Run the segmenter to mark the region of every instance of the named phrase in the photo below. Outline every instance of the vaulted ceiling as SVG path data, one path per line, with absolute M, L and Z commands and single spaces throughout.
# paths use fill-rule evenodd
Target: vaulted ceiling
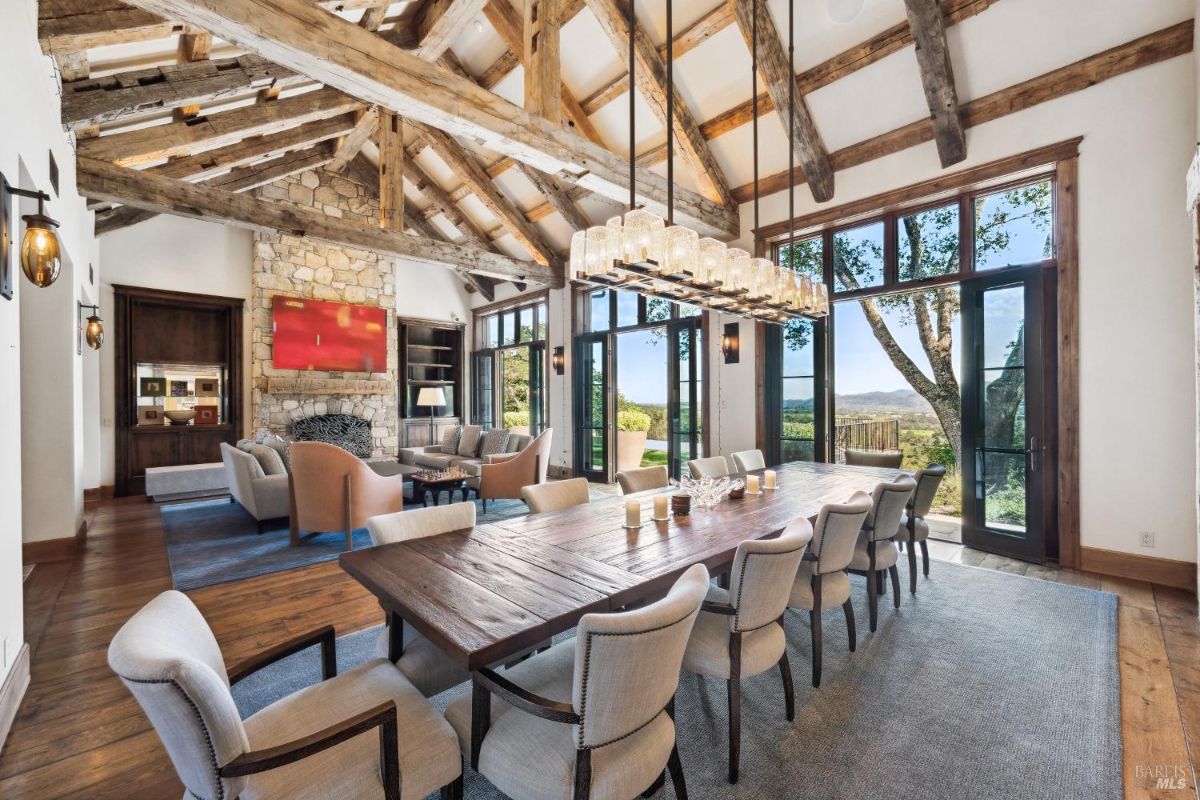
M 209 0 L 41 0 L 40 43 L 58 65 L 63 83 L 63 123 L 77 133 L 81 190 L 95 201 L 100 234 L 139 222 L 163 211 L 264 227 L 281 226 L 459 269 L 476 287 L 488 292 L 492 279 L 562 283 L 562 257 L 571 232 L 620 212 L 628 195 L 629 105 L 627 4 L 618 0 Z M 787 105 L 794 97 L 795 176 L 816 203 L 837 199 L 837 172 L 928 141 L 937 144 L 931 172 L 966 159 L 971 127 L 1192 49 L 1191 25 L 1174 9 L 1151 27 L 1101 48 L 1029 56 L 1041 72 L 1009 68 L 984 74 L 956 43 L 958 26 L 982 28 L 1006 7 L 1041 10 L 1026 0 L 871 0 L 850 24 L 831 21 L 824 0 L 796 0 L 796 69 L 788 65 L 787 0 L 692 0 L 674 9 L 676 217 L 707 234 L 729 239 L 739 235 L 738 204 L 752 199 L 750 33 L 758 1 L 759 114 L 764 195 L 788 188 Z M 661 210 L 666 200 L 667 48 L 664 3 L 638 1 L 635 92 L 638 200 Z M 229 197 L 314 167 L 347 171 L 379 187 L 382 198 L 381 231 L 366 231 L 293 208 L 260 216 L 262 201 Z M 842 84 L 869 95 L 872 81 L 887 88 L 869 103 L 834 101 L 828 89 Z

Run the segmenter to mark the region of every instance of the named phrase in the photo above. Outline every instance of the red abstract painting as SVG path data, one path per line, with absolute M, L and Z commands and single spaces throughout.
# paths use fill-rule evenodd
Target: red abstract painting
M 381 308 L 288 297 L 276 295 L 272 302 L 274 335 L 273 366 L 277 369 L 287 369 L 356 372 L 382 372 L 386 370 L 387 335 L 386 310 Z

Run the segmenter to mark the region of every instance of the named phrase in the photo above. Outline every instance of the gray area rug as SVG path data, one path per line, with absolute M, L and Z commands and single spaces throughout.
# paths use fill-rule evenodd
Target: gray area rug
M 885 597 L 877 633 L 869 634 L 863 579 L 853 578 L 859 637 L 857 653 L 848 653 L 842 610 L 826 612 L 824 674 L 821 689 L 812 689 L 808 616 L 788 611 L 786 623 L 798 705 L 795 723 L 785 721 L 781 683 L 775 670 L 743 682 L 742 780 L 734 787 L 726 782 L 726 706 L 724 682 L 683 674 L 677 698 L 679 745 L 690 797 L 702 799 L 893 797 L 956 800 L 969 797 L 1002 800 L 1116 800 L 1122 796 L 1119 678 L 1117 655 L 1117 597 L 1092 590 L 935 561 L 930 580 L 920 579 L 916 598 L 908 594 L 902 565 L 902 609 L 897 613 Z M 320 677 L 315 650 L 293 656 L 234 687 L 239 707 L 244 716 Z M 340 670 L 374 656 L 376 631 L 367 630 L 338 639 Z M 465 797 L 498 800 L 503 796 L 468 769 Z M 433 698 L 439 709 L 465 686 Z M 673 797 L 670 785 L 656 796 Z

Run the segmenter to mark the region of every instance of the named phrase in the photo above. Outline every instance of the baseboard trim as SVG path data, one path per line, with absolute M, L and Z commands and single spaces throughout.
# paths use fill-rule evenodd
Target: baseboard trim
M 26 642 L 21 648 L 6 679 L 0 689 L 0 752 L 2 750 L 30 681 L 30 661 L 28 644 Z
M 85 508 L 94 507 L 104 500 L 111 500 L 114 496 L 115 487 L 111 485 L 84 489 L 84 500 Z
M 1196 593 L 1196 567 L 1194 563 L 1088 547 L 1080 547 L 1080 570 L 1148 582 L 1182 589 Z
M 75 536 L 56 539 L 28 542 L 22 543 L 22 558 L 24 564 L 34 564 L 55 561 L 70 560 L 83 549 L 86 538 L 86 521 Z

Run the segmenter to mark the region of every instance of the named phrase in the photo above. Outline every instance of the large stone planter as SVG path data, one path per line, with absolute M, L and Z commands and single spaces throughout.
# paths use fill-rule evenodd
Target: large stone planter
M 647 437 L 647 431 L 617 431 L 617 471 L 622 472 L 639 468 L 644 454 Z

